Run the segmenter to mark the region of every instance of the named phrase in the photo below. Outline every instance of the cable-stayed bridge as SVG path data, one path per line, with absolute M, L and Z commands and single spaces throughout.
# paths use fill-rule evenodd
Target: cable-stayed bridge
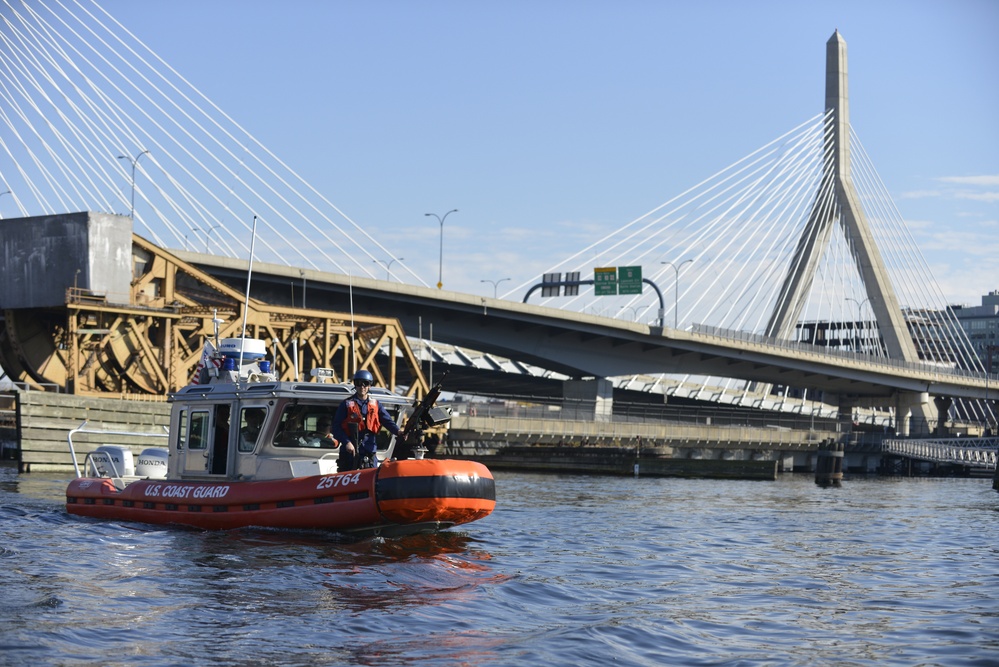
M 565 312 L 582 339 L 600 339 L 619 352 L 624 346 L 613 332 L 607 339 L 592 334 L 576 315 L 640 322 L 637 345 L 653 346 L 670 330 L 673 339 L 708 334 L 727 340 L 750 339 L 788 349 L 791 344 L 817 346 L 829 356 L 818 363 L 829 368 L 827 393 L 892 397 L 891 410 L 925 410 L 932 389 L 947 397 L 988 398 L 988 380 L 849 122 L 845 42 L 837 32 L 827 44 L 826 109 L 760 149 L 552 266 L 547 273 L 590 275 L 595 267 L 641 267 L 643 276 L 662 288 L 663 301 L 649 290 L 633 295 L 596 296 L 592 290 L 546 297 L 537 303 Z M 258 222 L 253 261 L 287 266 L 291 275 L 330 273 L 343 275 L 352 290 L 385 274 L 397 283 L 379 289 L 400 299 L 384 300 L 386 312 L 406 313 L 405 286 L 430 287 L 393 249 L 386 247 L 254 138 L 94 2 L 6 2 L 0 32 L 0 79 L 4 205 L 24 218 L 75 211 L 127 211 L 137 234 L 185 258 L 202 245 L 231 270 L 250 255 L 252 227 Z M 512 358 L 521 355 L 577 378 L 599 367 L 599 376 L 636 373 L 636 364 L 649 363 L 644 374 L 680 375 L 679 381 L 744 395 L 773 395 L 773 388 L 815 388 L 814 369 L 775 371 L 800 362 L 768 354 L 747 363 L 757 370 L 735 372 L 739 356 L 697 348 L 701 363 L 691 365 L 629 360 L 618 364 L 568 364 L 557 351 L 585 359 L 587 351 L 553 341 L 528 350 L 509 341 L 518 337 L 516 328 L 474 338 L 437 320 L 437 341 L 494 346 Z M 875 383 L 889 391 L 860 389 L 839 361 L 842 352 L 860 356 L 869 364 L 917 372 L 916 381 Z M 992 409 L 979 399 L 952 408 L 964 417 L 986 420 Z M 408 295 L 426 312 L 447 313 L 448 305 Z M 512 288 L 504 297 L 519 300 L 541 275 Z M 948 383 L 927 382 L 923 372 L 947 376 Z M 419 313 L 402 316 L 410 336 Z M 625 357 L 592 350 L 604 360 Z M 462 300 L 439 292 L 443 302 Z

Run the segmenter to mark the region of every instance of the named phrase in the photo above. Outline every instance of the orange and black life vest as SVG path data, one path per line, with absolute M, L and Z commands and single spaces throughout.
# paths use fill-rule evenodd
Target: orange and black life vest
M 369 398 L 366 418 L 361 412 L 360 403 L 356 398 L 350 398 L 347 403 L 347 415 L 342 424 L 343 429 L 347 434 L 351 433 L 351 425 L 357 425 L 358 430 L 362 433 L 366 431 L 377 434 L 380 430 L 381 426 L 379 415 L 379 407 L 377 402 L 374 398 Z

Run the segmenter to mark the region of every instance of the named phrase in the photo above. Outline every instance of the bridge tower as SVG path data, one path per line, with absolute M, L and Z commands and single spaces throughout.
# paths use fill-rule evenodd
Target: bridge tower
M 808 296 L 820 259 L 827 248 L 833 231 L 839 226 L 845 235 L 890 358 L 906 361 L 919 361 L 919 356 L 888 274 L 852 180 L 850 158 L 850 133 L 846 42 L 837 30 L 826 43 L 826 61 L 825 104 L 827 118 L 824 146 L 832 158 L 825 160 L 823 178 L 795 252 L 796 262 L 791 265 L 782 285 L 777 303 L 766 330 L 767 335 L 784 339 L 790 339 Z M 925 413 L 926 397 L 900 396 L 899 414 L 905 414 L 907 407 Z

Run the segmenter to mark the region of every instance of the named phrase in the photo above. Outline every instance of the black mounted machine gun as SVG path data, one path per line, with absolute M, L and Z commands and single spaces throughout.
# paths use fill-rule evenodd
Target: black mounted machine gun
M 420 401 L 415 401 L 413 405 L 413 411 L 409 416 L 397 439 L 393 458 L 400 460 L 411 458 L 415 448 L 421 444 L 423 430 L 448 423 L 451 418 L 451 413 L 449 408 L 434 406 L 440 396 L 444 379 L 448 372 L 444 372 L 440 379 Z

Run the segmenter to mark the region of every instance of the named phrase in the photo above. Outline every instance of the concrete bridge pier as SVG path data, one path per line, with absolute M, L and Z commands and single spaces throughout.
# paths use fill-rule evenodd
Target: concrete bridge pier
M 896 433 L 901 436 L 906 436 L 922 434 L 929 434 L 928 424 L 922 423 L 912 424 L 913 415 L 921 416 L 929 414 L 928 404 L 929 396 L 927 392 L 898 392 L 895 396 L 896 428 Z
M 949 410 L 953 404 L 953 399 L 942 396 L 937 396 L 933 398 L 937 411 L 937 418 L 936 435 L 939 437 L 946 437 L 947 433 L 947 422 Z
M 563 383 L 563 415 L 573 415 L 571 419 L 584 421 L 605 422 L 612 422 L 613 406 L 613 384 L 607 378 L 596 378 L 581 380 L 568 380 Z

